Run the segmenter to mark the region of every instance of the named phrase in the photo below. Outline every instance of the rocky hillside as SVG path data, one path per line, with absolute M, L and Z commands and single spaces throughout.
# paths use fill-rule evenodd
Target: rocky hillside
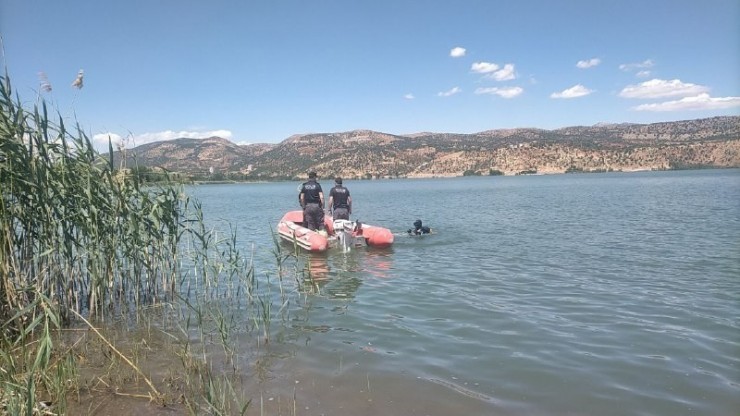
M 115 159 L 118 165 L 125 156 L 127 167 L 137 166 L 158 167 L 171 171 L 190 173 L 208 172 L 212 167 L 215 171 L 226 172 L 244 170 L 249 161 L 260 155 L 274 146 L 269 144 L 260 145 L 240 146 L 228 140 L 217 137 L 212 137 L 205 139 L 190 139 L 186 138 L 145 144 L 132 149 L 121 152 L 115 152 Z
M 512 174 L 525 173 L 561 173 L 571 171 L 606 171 L 657 170 L 699 167 L 740 167 L 740 116 L 734 116 L 649 124 L 606 124 L 547 130 L 529 128 L 490 130 L 474 134 L 424 133 L 402 136 L 366 130 L 337 133 L 295 135 L 277 144 L 259 144 L 240 146 L 220 138 L 175 140 L 144 145 L 127 151 L 128 163 L 135 158 L 140 166 L 158 167 L 197 176 L 215 172 L 223 177 L 262 179 L 284 179 L 304 176 L 308 170 L 316 170 L 323 178 L 337 175 L 352 178 L 455 176 L 496 173 Z

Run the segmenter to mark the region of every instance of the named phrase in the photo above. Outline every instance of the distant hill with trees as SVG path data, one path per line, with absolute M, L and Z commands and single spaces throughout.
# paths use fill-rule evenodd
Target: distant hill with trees
M 477 175 L 588 172 L 740 167 L 740 115 L 648 124 L 600 124 L 592 126 L 575 126 L 552 130 L 525 128 L 490 130 L 472 134 L 444 133 L 419 133 L 411 135 L 397 135 L 368 130 L 294 135 L 279 143 L 240 145 L 218 137 L 203 139 L 178 139 L 147 144 L 114 153 L 116 162 L 145 173 L 169 172 L 190 180 L 278 180 L 304 177 L 307 171 L 314 170 L 322 177 L 341 176 L 354 179 Z

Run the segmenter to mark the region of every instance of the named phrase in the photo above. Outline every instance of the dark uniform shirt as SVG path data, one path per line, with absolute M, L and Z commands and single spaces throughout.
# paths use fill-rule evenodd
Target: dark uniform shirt
M 332 197 L 333 209 L 341 208 L 348 209 L 349 207 L 348 200 L 350 193 L 348 189 L 340 185 L 336 185 L 331 189 L 330 194 L 330 199 Z
M 313 203 L 320 204 L 320 197 L 319 195 L 322 191 L 321 184 L 317 183 L 315 179 L 311 179 L 304 183 L 301 188 L 301 191 L 304 195 L 304 202 L 307 204 Z

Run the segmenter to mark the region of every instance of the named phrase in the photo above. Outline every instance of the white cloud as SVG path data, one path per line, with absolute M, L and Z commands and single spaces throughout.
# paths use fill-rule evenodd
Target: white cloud
M 635 75 L 640 78 L 646 78 L 650 76 L 651 75 L 651 71 L 649 70 L 642 70 L 638 72 Z
M 568 99 L 581 97 L 586 96 L 594 92 L 582 85 L 578 84 L 563 91 L 553 93 L 549 96 L 552 98 L 559 99 Z
M 107 152 L 108 148 L 108 144 L 109 138 L 112 143 L 114 150 L 121 146 L 123 142 L 123 137 L 115 133 L 107 132 L 103 133 L 96 134 L 92 136 L 92 142 L 95 148 L 99 149 L 103 149 Z
M 494 63 L 482 62 L 474 62 L 471 67 L 471 71 L 478 73 L 484 74 L 491 73 L 499 69 L 499 65 Z
M 653 79 L 649 81 L 634 85 L 629 85 L 622 90 L 619 94 L 620 97 L 629 98 L 650 99 L 666 97 L 695 96 L 702 93 L 708 92 L 708 88 L 704 86 L 683 82 L 678 79 L 670 80 Z
M 161 141 L 172 140 L 180 138 L 187 138 L 202 139 L 212 137 L 220 137 L 226 139 L 232 139 L 232 132 L 228 130 L 196 131 L 178 131 L 166 130 L 168 131 L 143 133 L 139 135 L 134 135 L 124 138 L 116 133 L 102 133 L 93 135 L 93 142 L 96 148 L 103 151 L 107 151 L 108 147 L 108 138 L 110 137 L 113 142 L 114 148 L 119 146 L 128 147 L 133 147 L 149 143 Z
M 166 131 L 150 133 L 145 133 L 134 137 L 134 141 L 136 146 L 147 143 L 159 141 L 172 140 L 180 138 L 185 138 L 202 139 L 217 136 L 225 139 L 229 139 L 232 137 L 232 133 L 227 130 L 199 131 L 176 131 L 168 130 Z
M 578 61 L 576 65 L 578 68 L 585 69 L 597 66 L 602 62 L 599 58 L 590 58 L 592 59 Z
M 520 87 L 506 87 L 502 88 L 493 87 L 489 88 L 477 88 L 474 93 L 480 95 L 482 94 L 495 95 L 499 96 L 503 98 L 513 98 L 522 94 L 524 90 Z
M 513 64 L 506 64 L 502 69 L 498 64 L 486 62 L 474 62 L 471 67 L 471 71 L 475 73 L 484 74 L 486 78 L 493 79 L 499 81 L 503 81 L 516 79 L 515 68 Z
M 512 80 L 516 78 L 515 68 L 513 64 L 506 64 L 503 68 L 499 70 L 487 75 L 487 77 L 500 81 Z
M 441 97 L 448 97 L 456 94 L 461 92 L 462 90 L 458 87 L 453 87 L 453 88 L 447 91 L 441 92 L 440 91 L 437 95 Z
M 640 105 L 632 108 L 634 111 L 642 111 L 665 112 L 674 111 L 697 110 L 711 110 L 724 109 L 736 107 L 740 107 L 740 97 L 719 97 L 715 98 L 711 97 L 706 92 L 695 96 L 681 98 L 680 100 Z
M 466 49 L 461 47 L 456 47 L 452 49 L 451 48 L 450 55 L 451 57 L 456 58 L 465 56 L 466 53 Z
M 408 100 L 412 100 L 416 98 L 415 97 L 412 93 L 408 93 L 404 95 L 404 98 Z
M 654 62 L 649 59 L 645 60 L 645 61 L 638 63 L 620 64 L 619 69 L 624 71 L 629 72 L 636 70 L 639 70 L 651 68 L 654 66 Z

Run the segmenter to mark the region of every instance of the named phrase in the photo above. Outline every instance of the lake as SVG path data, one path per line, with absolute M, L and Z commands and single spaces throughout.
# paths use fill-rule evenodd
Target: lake
M 740 408 L 740 170 L 715 170 L 359 181 L 344 181 L 354 200 L 353 218 L 398 232 L 393 248 L 382 250 L 367 248 L 300 257 L 320 279 L 320 291 L 306 296 L 304 305 L 292 311 L 282 342 L 273 342 L 269 364 L 262 363 L 257 403 L 285 408 L 297 403 L 297 414 L 328 415 L 737 415 Z M 257 274 L 274 262 L 272 231 L 285 211 L 297 209 L 297 182 L 190 186 L 186 190 L 200 200 L 207 220 L 216 226 L 228 222 L 237 227 L 239 245 L 253 254 Z M 403 235 L 416 219 L 422 219 L 436 234 L 417 238 Z M 334 182 L 319 178 L 326 195 Z M 244 341 L 245 356 L 255 343 Z M 250 367 L 244 377 L 256 377 Z

